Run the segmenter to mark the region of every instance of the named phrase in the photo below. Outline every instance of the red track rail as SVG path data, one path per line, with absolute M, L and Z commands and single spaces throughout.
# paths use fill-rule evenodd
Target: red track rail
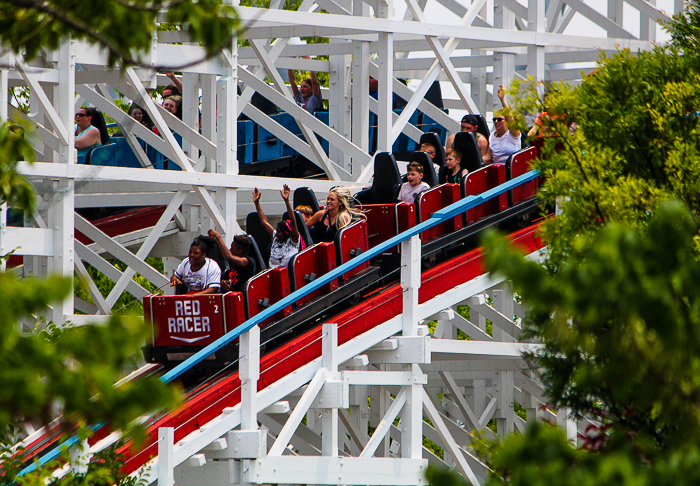
M 126 446 L 119 451 L 126 457 L 125 469 L 127 473 L 132 473 L 147 463 L 157 452 L 158 427 L 175 427 L 175 443 L 181 440 L 221 414 L 225 408 L 234 406 L 240 402 L 240 380 L 235 373 L 215 385 L 198 393 L 191 393 L 181 407 L 159 419 L 148 427 L 146 441 L 137 451 Z M 357 336 L 402 313 L 402 294 L 400 285 L 396 284 L 383 290 L 332 319 L 338 324 L 338 343 L 342 344 Z M 258 391 L 263 389 L 317 358 L 321 356 L 321 325 L 298 337 L 291 342 L 261 358 Z M 452 259 L 424 272 L 422 276 L 422 285 L 419 292 L 419 302 L 423 303 L 457 286 L 484 274 L 481 248 Z M 529 254 L 543 247 L 537 233 L 538 226 L 533 226 L 509 235 L 509 239 Z M 105 430 L 98 435 L 103 436 L 109 432 Z

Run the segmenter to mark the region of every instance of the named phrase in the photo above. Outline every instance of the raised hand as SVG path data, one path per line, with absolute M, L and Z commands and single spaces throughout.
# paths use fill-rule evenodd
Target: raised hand
M 254 203 L 258 203 L 260 201 L 261 197 L 261 192 L 257 189 L 259 188 L 255 187 L 253 193 L 253 201 Z
M 291 191 L 288 185 L 286 184 L 283 185 L 283 190 L 280 191 L 280 193 L 284 201 L 288 201 L 290 196 Z

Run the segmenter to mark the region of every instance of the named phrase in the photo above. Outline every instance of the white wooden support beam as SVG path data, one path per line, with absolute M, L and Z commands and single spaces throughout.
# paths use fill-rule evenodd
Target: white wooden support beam
M 432 36 L 426 36 L 426 40 L 437 57 L 439 62 L 459 96 L 466 109 L 471 113 L 478 113 L 478 108 L 474 102 L 465 90 L 461 79 L 450 59 L 451 52 L 448 54 L 445 49 L 436 37 Z M 416 19 L 422 22 L 426 20 L 425 16 L 415 0 L 406 0 L 407 5 Z
M 545 66 L 545 47 L 543 44 L 527 46 L 528 57 L 527 74 L 533 77 L 537 85 L 538 95 L 544 96 Z M 527 12 L 528 18 L 528 30 L 541 33 L 546 31 L 545 4 L 545 0 L 528 0 L 528 8 Z
M 379 108 L 377 114 L 378 123 L 377 136 L 377 152 L 391 152 L 393 142 L 395 138 L 392 138 L 393 90 L 393 86 L 394 34 L 390 32 L 379 33 L 378 52 L 378 62 L 379 74 L 377 78 L 378 82 L 378 98 Z M 393 0 L 379 0 L 377 3 L 377 16 L 382 19 L 388 19 L 392 17 L 394 7 Z
M 53 189 L 53 197 L 50 202 L 48 222 L 49 227 L 54 233 L 53 244 L 53 256 L 49 258 L 49 268 L 51 272 L 66 277 L 72 277 L 74 269 L 74 242 L 73 220 L 75 197 L 74 191 L 75 183 L 72 178 L 62 178 L 51 182 Z M 68 38 L 61 41 L 58 54 L 60 63 L 65 67 L 59 73 L 60 82 L 55 91 L 55 111 L 50 103 L 44 107 L 59 135 L 59 150 L 54 153 L 54 162 L 66 166 L 75 165 L 74 132 L 66 129 L 74 122 L 73 102 L 75 90 L 75 65 L 73 41 Z M 71 290 L 66 298 L 61 302 L 54 303 L 51 317 L 54 322 L 61 325 L 66 321 L 68 315 L 74 314 L 74 301 L 71 278 Z M 45 95 L 41 87 L 37 84 L 31 88 L 33 94 L 36 90 L 40 100 Z
M 241 473 L 241 481 L 256 484 L 287 484 L 352 485 L 363 486 L 368 483 L 368 478 L 372 478 L 371 484 L 378 486 L 414 486 L 426 484 L 424 473 L 427 466 L 427 460 L 417 459 L 372 458 L 295 456 L 289 456 L 261 458 L 250 462 L 250 469 Z
M 482 484 L 472 470 L 465 458 L 463 453 L 452 436 L 431 398 L 424 390 L 423 392 L 423 406 L 428 416 L 442 440 L 445 447 L 449 453 L 456 462 L 459 469 L 463 476 L 469 480 L 473 486 Z
M 174 458 L 174 428 L 170 427 L 160 427 L 158 430 L 158 486 L 175 486 L 174 479 L 174 469 L 175 465 Z
M 370 43 L 365 41 L 353 41 L 352 72 L 353 79 L 352 88 L 352 142 L 366 152 L 370 152 L 369 127 L 369 75 Z M 367 159 L 360 159 L 352 157 L 351 173 L 356 179 L 362 169 L 362 165 L 367 163 Z M 361 9 L 365 2 L 356 2 L 355 7 Z
M 256 400 L 257 396 L 257 382 L 259 378 L 260 370 L 260 330 L 259 326 L 255 326 L 241 336 L 239 348 L 239 373 L 241 381 L 241 430 L 251 430 L 258 429 Z
M 439 374 L 445 384 L 448 388 L 453 399 L 456 403 L 467 423 L 473 429 L 481 429 L 481 425 L 479 419 L 466 401 L 459 388 L 452 377 L 451 373 L 441 371 Z
M 368 351 L 368 357 L 372 363 L 395 364 L 408 364 L 415 363 L 428 364 L 431 362 L 430 341 L 430 336 L 399 336 L 389 340 L 396 343 L 397 347 L 392 350 L 374 350 Z
M 171 220 L 178 209 L 187 196 L 186 191 L 180 191 L 174 195 L 173 199 L 161 216 L 146 240 L 141 246 L 135 256 L 135 258 L 141 261 L 145 266 L 145 260 Z M 116 283 L 106 300 L 107 304 L 112 307 L 125 289 L 128 282 L 136 274 L 137 270 L 131 266 L 124 273 Z
M 375 431 L 367 442 L 359 457 L 364 457 L 368 458 L 373 456 L 386 435 L 390 429 L 394 421 L 405 404 L 407 395 L 406 388 L 402 388 L 375 429 Z
M 178 144 L 163 118 L 160 111 L 156 107 L 149 95 L 147 94 L 143 85 L 136 74 L 133 68 L 127 68 L 125 74 L 133 89 L 138 93 L 142 106 L 147 112 L 156 126 L 159 132 L 166 142 L 167 154 L 170 157 L 187 172 L 195 172 L 194 168 L 185 154 Z M 194 185 L 193 188 L 200 198 L 205 208 L 212 218 L 218 228 L 224 233 L 226 226 L 225 219 L 206 188 L 201 186 Z
M 338 457 L 338 408 L 322 408 L 322 452 L 323 456 Z M 338 354 L 337 350 L 338 342 L 338 333 L 337 324 L 331 323 L 323 324 L 322 333 L 322 366 L 333 373 L 338 371 Z
M 51 102 L 36 78 L 36 75 L 31 72 L 32 68 L 26 65 L 21 58 L 16 58 L 16 65 L 17 69 L 29 87 L 33 96 L 36 100 L 54 128 L 61 144 L 66 146 L 71 144 L 71 140 L 70 131 L 64 121 Z M 73 106 L 71 101 L 70 111 L 73 112 Z M 64 42 L 72 42 L 68 40 Z
M 403 311 L 402 316 L 404 336 L 417 336 L 418 332 L 418 295 L 421 284 L 421 244 L 418 234 L 401 243 L 401 284 L 403 291 Z
M 302 132 L 306 126 L 336 146 L 359 158 L 364 157 L 369 160 L 369 156 L 351 142 L 296 104 L 291 98 L 284 95 L 264 82 L 259 80 L 246 69 L 239 67 L 239 73 L 242 80 L 268 99 L 292 115 L 299 122 Z M 349 180 L 349 172 L 328 159 L 320 148 L 321 159 L 314 159 L 314 154 L 310 157 L 321 165 L 325 164 L 329 167 L 320 167 L 328 170 L 329 176 L 339 181 L 341 176 Z M 298 151 L 302 152 L 294 146 L 294 142 L 289 140 L 283 140 Z M 306 140 L 312 139 L 312 144 L 307 144 L 310 148 L 313 143 L 318 141 L 315 137 Z M 247 114 L 250 107 L 246 107 L 243 111 Z M 309 149 L 310 153 L 317 154 L 313 150 Z M 276 69 L 272 74 L 278 73 Z
M 306 413 L 321 389 L 324 383 L 325 368 L 322 368 L 317 371 L 307 387 L 276 440 L 268 452 L 268 456 L 281 456 L 294 433 Z

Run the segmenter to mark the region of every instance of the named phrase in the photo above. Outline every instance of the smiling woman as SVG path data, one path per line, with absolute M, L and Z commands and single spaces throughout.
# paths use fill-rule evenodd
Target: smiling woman
M 185 293 L 205 294 L 218 293 L 220 285 L 221 275 L 221 270 L 216 262 L 206 257 L 207 253 L 207 244 L 199 238 L 195 238 L 192 243 L 189 250 L 188 258 L 184 259 L 176 271 L 171 278 L 171 286 L 185 285 Z
M 502 111 L 505 115 L 505 117 L 497 114 L 493 119 L 494 129 L 489 138 L 489 144 L 492 154 L 492 163 L 505 163 L 510 155 L 520 150 L 521 146 L 520 132 L 514 125 L 510 108 L 505 99 L 505 92 L 501 84 L 498 91 L 498 96 L 501 101 Z
M 80 108 L 75 115 L 76 126 L 77 126 L 75 134 L 75 146 L 78 151 L 78 158 L 85 158 L 88 152 L 92 149 L 101 145 L 100 131 L 96 127 L 92 126 L 92 115 L 88 108 Z

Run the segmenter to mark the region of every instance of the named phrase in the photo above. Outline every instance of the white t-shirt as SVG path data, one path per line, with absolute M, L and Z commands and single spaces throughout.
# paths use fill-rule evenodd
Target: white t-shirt
M 505 163 L 510 155 L 520 150 L 521 148 L 521 138 L 512 136 L 509 130 L 502 137 L 496 137 L 495 132 L 491 132 L 489 139 L 489 143 L 492 153 L 492 163 Z
M 413 203 L 414 201 L 414 195 L 430 189 L 430 187 L 427 183 L 423 182 L 413 188 L 410 183 L 406 182 L 407 183 L 402 184 L 398 198 L 398 200 L 402 202 Z
M 270 268 L 274 268 L 283 266 L 287 266 L 291 257 L 298 253 L 300 249 L 301 237 L 299 235 L 299 240 L 295 245 L 293 242 L 291 236 L 283 243 L 278 242 L 276 238 L 276 229 L 271 237 L 273 241 L 270 254 L 269 265 Z
M 221 272 L 220 267 L 215 261 L 205 258 L 205 264 L 197 271 L 193 271 L 190 264 L 189 258 L 186 258 L 178 267 L 175 274 L 183 283 L 187 288 L 189 292 L 197 292 L 211 287 L 220 288 Z

